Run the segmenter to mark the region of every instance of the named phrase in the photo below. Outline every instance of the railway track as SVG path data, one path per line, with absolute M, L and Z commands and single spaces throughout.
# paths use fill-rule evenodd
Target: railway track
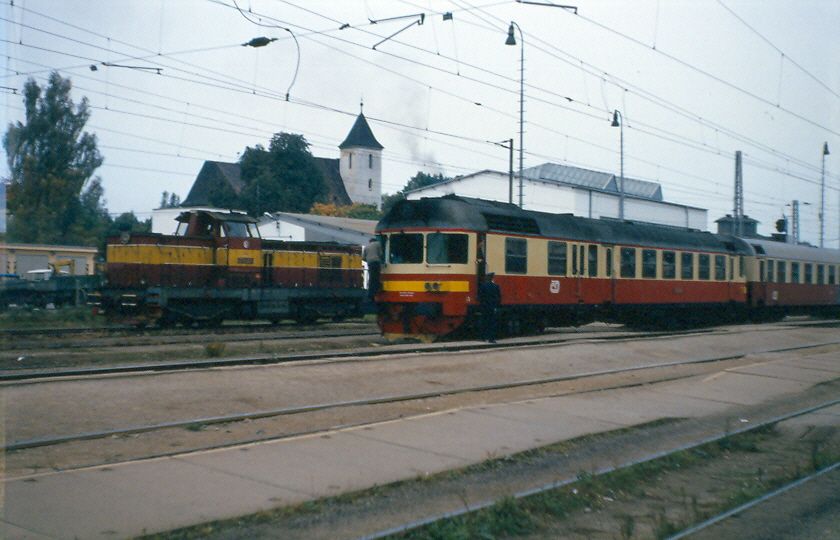
M 571 332 L 555 330 L 534 338 L 518 338 L 491 344 L 471 342 L 439 342 L 432 344 L 407 344 L 389 345 L 358 350 L 336 350 L 282 354 L 270 354 L 242 357 L 186 360 L 165 362 L 148 362 L 103 366 L 36 369 L 17 367 L 0 370 L 0 382 L 30 382 L 43 381 L 65 377 L 87 377 L 107 375 L 126 375 L 147 372 L 165 372 L 240 366 L 278 364 L 331 359 L 337 362 L 352 362 L 390 354 L 422 354 L 448 352 L 464 352 L 488 349 L 513 348 L 532 346 L 573 344 L 588 340 L 620 341 L 653 339 L 672 336 L 679 337 L 701 334 L 707 335 L 728 334 L 740 331 L 724 327 L 724 329 L 693 329 L 657 332 L 618 331 L 612 328 Z M 377 332 L 325 331 L 303 332 L 279 336 L 271 339 L 304 339 L 309 338 L 378 336 Z M 749 331 L 774 331 L 775 326 L 819 326 L 840 327 L 840 321 L 799 321 L 766 325 L 759 330 L 753 329 Z M 265 335 L 244 338 L 253 341 L 266 340 Z M 210 336 L 201 342 L 205 343 L 213 341 L 215 337 Z
M 840 340 L 791 347 L 771 348 L 742 353 L 690 359 L 640 364 L 618 368 L 593 371 L 499 383 L 451 388 L 425 392 L 379 396 L 371 398 L 314 404 L 217 416 L 193 418 L 168 422 L 141 425 L 61 436 L 12 441 L 1 448 L 7 451 L 13 451 L 109 437 L 142 433 L 166 429 L 228 423 L 354 407 L 389 404 L 464 394 L 535 386 L 604 376 L 625 374 L 647 370 L 723 362 L 743 358 L 749 355 L 798 351 L 840 344 Z M 601 387 L 597 391 L 640 385 L 635 381 L 625 385 Z M 683 377 L 665 377 L 654 382 L 662 382 Z M 320 430 L 294 433 L 294 436 L 320 432 Z M 576 391 L 567 395 L 586 393 L 594 390 Z M 243 440 L 224 445 L 242 444 Z M 283 437 L 292 436 L 286 433 Z
M 211 329 L 205 328 L 163 329 L 139 329 L 129 326 L 119 326 L 104 328 L 52 328 L 30 329 L 0 329 L 0 350 L 82 348 L 107 345 L 118 347 L 149 343 L 160 344 L 186 343 L 197 337 L 201 337 L 203 341 L 222 341 L 234 335 L 238 341 L 248 341 L 266 339 L 266 335 L 289 336 L 313 334 L 335 327 L 364 328 L 373 333 L 376 328 L 373 323 L 355 322 L 329 323 L 314 329 L 296 324 L 281 325 L 251 324 L 227 325 Z M 30 338 L 26 342 L 20 338 Z M 103 343 L 104 339 L 113 341 Z M 66 339 L 55 340 L 57 337 Z M 45 343 L 44 338 L 50 340 Z

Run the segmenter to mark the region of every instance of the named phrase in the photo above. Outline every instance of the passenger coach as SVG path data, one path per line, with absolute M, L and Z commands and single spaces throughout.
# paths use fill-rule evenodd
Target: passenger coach
M 513 205 L 450 195 L 442 198 L 401 201 L 376 227 L 384 246 L 379 323 L 383 333 L 390 337 L 409 336 L 430 340 L 469 326 L 478 308 L 477 289 L 486 272 L 494 272 L 502 293 L 502 317 L 509 332 L 539 330 L 546 325 L 580 324 L 594 319 L 638 323 L 680 320 L 685 322 L 746 316 L 749 295 L 746 271 L 756 254 L 754 247 L 739 238 L 664 226 L 525 211 Z

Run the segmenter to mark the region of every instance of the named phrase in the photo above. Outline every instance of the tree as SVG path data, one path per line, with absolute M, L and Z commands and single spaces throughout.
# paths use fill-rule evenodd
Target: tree
M 403 189 L 394 194 L 387 194 L 383 195 L 382 204 L 382 213 L 385 214 L 398 202 L 405 199 L 405 193 L 417 189 L 451 180 L 451 177 L 447 177 L 440 173 L 432 175 L 419 171 L 408 182 Z
M 90 116 L 87 98 L 83 98 L 76 107 L 70 97 L 71 82 L 53 71 L 44 90 L 31 78 L 24 84 L 25 123 L 18 122 L 8 125 L 3 141 L 11 174 L 8 190 L 8 210 L 11 215 L 8 225 L 9 239 L 17 242 L 68 244 L 95 244 L 108 221 L 102 198 L 104 192 L 98 177 L 93 177 L 94 172 L 104 161 L 98 150 L 96 136 L 82 130 Z
M 159 209 L 170 208 L 175 208 L 179 207 L 181 202 L 180 198 L 177 194 L 173 193 L 170 194 L 168 191 L 163 191 L 161 195 L 161 200 L 159 204 Z
M 338 217 L 345 217 L 359 219 L 378 220 L 382 217 L 382 213 L 374 206 L 368 204 L 356 203 L 349 205 L 338 206 L 331 203 L 315 203 L 309 211 L 309 214 Z
M 260 215 L 265 211 L 307 212 L 313 204 L 321 199 L 326 191 L 322 174 L 309 150 L 309 144 L 302 135 L 281 132 L 273 135 L 267 151 L 260 145 L 246 148 L 240 160 L 240 174 L 245 186 L 239 196 L 240 205 L 252 215 Z

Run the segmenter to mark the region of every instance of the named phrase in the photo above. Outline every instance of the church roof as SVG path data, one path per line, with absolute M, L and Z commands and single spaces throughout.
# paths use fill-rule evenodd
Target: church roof
M 384 148 L 375 138 L 367 121 L 363 114 L 364 113 L 360 113 L 346 138 L 339 146 L 340 150 L 350 147 L 357 147 L 377 149 L 381 150 Z

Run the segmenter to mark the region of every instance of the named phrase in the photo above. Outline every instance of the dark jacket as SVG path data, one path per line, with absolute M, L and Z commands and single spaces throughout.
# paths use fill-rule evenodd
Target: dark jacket
M 479 285 L 478 296 L 479 302 L 482 307 L 495 308 L 499 306 L 501 302 L 501 293 L 499 285 L 492 281 L 485 281 Z

